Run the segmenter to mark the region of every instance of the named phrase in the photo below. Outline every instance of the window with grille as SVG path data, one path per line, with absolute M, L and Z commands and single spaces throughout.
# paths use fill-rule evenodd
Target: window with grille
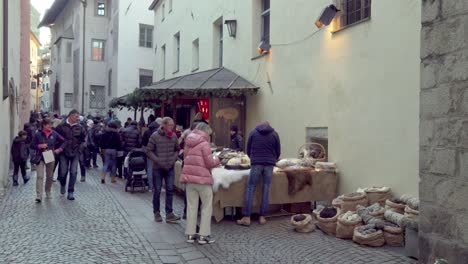
M 97 61 L 104 61 L 105 47 L 105 41 L 103 40 L 97 40 L 93 39 L 92 42 L 92 60 Z
M 262 0 L 262 5 L 261 22 L 262 20 L 261 27 L 261 40 L 269 44 L 270 42 L 270 0 Z
M 96 15 L 99 16 L 106 16 L 106 0 L 97 0 L 96 3 Z
M 371 0 L 336 0 L 336 6 L 340 11 L 336 18 L 334 31 L 336 31 L 369 19 L 371 16 Z
M 64 107 L 67 108 L 72 108 L 73 106 L 73 94 L 71 93 L 65 93 Z
M 90 103 L 89 107 L 93 109 L 105 109 L 105 87 L 103 86 L 98 86 L 92 85 L 90 88 Z
M 153 31 L 154 27 L 150 25 L 140 24 L 139 33 L 139 46 L 142 47 L 152 48 L 153 46 Z
M 153 81 L 153 72 L 152 70 L 140 69 L 139 72 L 139 88 L 151 85 Z

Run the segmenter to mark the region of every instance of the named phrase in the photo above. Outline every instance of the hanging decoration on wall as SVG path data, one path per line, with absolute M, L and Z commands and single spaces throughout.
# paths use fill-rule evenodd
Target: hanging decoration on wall
M 203 114 L 203 118 L 206 120 L 210 119 L 209 118 L 209 100 L 207 99 L 200 99 L 197 104 L 198 106 L 198 110 Z
M 238 119 L 240 114 L 238 109 L 230 107 L 228 108 L 223 108 L 216 112 L 216 118 L 224 119 L 225 121 L 230 122 L 234 121 Z

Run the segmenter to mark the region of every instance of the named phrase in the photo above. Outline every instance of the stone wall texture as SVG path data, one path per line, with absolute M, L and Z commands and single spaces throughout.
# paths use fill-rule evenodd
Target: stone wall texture
M 444 258 L 452 264 L 459 263 L 468 264 L 468 0 L 423 0 L 422 11 L 421 54 L 420 135 L 420 197 L 421 201 L 420 216 L 420 263 L 433 263 L 438 258 Z

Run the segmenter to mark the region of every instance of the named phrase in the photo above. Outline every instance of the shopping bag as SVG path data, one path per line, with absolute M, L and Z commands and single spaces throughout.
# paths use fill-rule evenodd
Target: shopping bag
M 42 154 L 44 159 L 44 163 L 47 164 L 51 163 L 55 161 L 54 153 L 50 150 L 46 151 L 45 150 Z

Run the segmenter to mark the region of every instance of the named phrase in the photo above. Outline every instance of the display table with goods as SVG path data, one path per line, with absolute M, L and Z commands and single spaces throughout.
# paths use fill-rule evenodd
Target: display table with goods
M 313 201 L 326 201 L 330 202 L 337 195 L 337 179 L 336 168 L 334 164 L 325 162 L 321 165 L 314 167 L 317 161 L 307 156 L 307 154 L 300 159 L 288 159 L 280 161 L 274 169 L 269 195 L 269 205 L 280 205 L 304 203 L 309 203 Z M 213 189 L 214 193 L 213 202 L 213 215 L 218 223 L 224 218 L 224 208 L 245 207 L 245 195 L 248 177 L 250 172 L 250 160 L 246 154 L 240 152 L 238 153 L 228 150 L 224 150 L 219 153 L 215 153 L 220 159 L 223 166 L 213 169 L 212 174 L 214 181 Z M 253 205 L 254 212 L 260 207 L 261 203 L 262 184 L 259 182 L 254 194 Z M 177 162 L 175 170 L 176 177 L 175 182 L 176 188 L 184 191 L 184 186 L 179 181 L 181 170 L 181 163 Z

